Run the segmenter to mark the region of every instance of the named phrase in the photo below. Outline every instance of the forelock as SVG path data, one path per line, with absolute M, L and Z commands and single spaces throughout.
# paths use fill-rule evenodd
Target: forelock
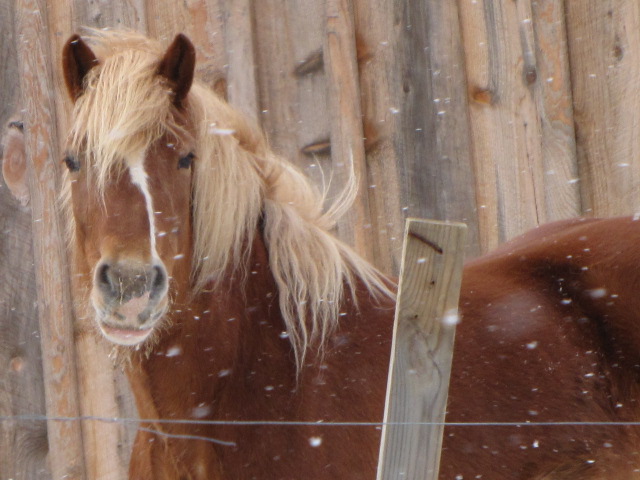
M 96 176 L 98 186 L 102 188 L 110 176 L 121 169 L 124 159 L 138 157 L 165 133 L 180 129 L 174 122 L 171 92 L 163 78 L 156 74 L 162 51 L 158 44 L 136 34 L 115 35 L 107 31 L 87 38 L 98 58 L 100 64 L 87 73 L 85 89 L 74 106 L 68 148 L 74 154 L 83 156 L 88 167 Z

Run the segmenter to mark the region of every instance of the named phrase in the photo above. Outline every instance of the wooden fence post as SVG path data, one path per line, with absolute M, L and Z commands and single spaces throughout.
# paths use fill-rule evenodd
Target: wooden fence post
M 463 257 L 465 248 L 466 228 L 464 224 L 410 219 L 406 222 L 401 274 L 395 320 L 393 340 L 378 472 L 378 480 L 407 479 L 433 480 L 437 479 L 453 347 L 458 301 L 461 283 Z

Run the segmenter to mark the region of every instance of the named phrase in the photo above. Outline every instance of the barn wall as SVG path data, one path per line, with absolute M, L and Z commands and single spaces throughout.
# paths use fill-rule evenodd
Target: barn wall
M 177 32 L 186 32 L 197 47 L 199 76 L 263 126 L 274 149 L 297 164 L 321 187 L 331 178 L 330 194 L 338 192 L 348 175 L 348 158 L 352 158 L 362 189 L 353 211 L 336 231 L 386 272 L 397 274 L 404 218 L 410 216 L 462 221 L 469 225 L 468 256 L 475 256 L 540 223 L 581 215 L 613 215 L 633 213 L 640 207 L 640 163 L 636 160 L 640 146 L 637 93 L 640 8 L 634 0 L 586 0 L 578 3 L 561 0 L 419 0 L 335 0 L 296 2 L 281 0 L 59 0 L 55 1 L 11 0 L 0 5 L 0 83 L 0 120 L 4 125 L 11 111 L 29 104 L 30 85 L 23 85 L 22 103 L 18 101 L 19 84 L 30 78 L 27 64 L 15 54 L 37 35 L 47 46 L 38 60 L 52 97 L 51 118 L 38 117 L 36 111 L 25 112 L 32 122 L 26 129 L 49 131 L 51 149 L 49 161 L 58 163 L 70 106 L 62 86 L 59 55 L 65 39 L 82 27 L 130 27 L 169 42 Z M 0 217 L 5 233 L 0 244 L 2 279 L 10 279 L 0 291 L 0 415 L 45 412 L 37 336 L 33 273 L 23 260 L 32 258 L 28 215 L 0 188 Z M 108 347 L 89 335 L 90 324 L 77 319 L 75 349 L 82 414 L 132 417 L 136 413 L 120 370 L 111 366 Z M 44 469 L 44 423 L 2 421 L 0 428 L 0 478 L 46 478 L 33 472 Z M 84 448 L 89 458 L 108 437 L 113 460 L 87 458 L 88 478 L 121 478 L 126 470 L 134 427 L 83 421 Z M 16 356 L 25 359 L 26 368 L 16 370 Z M 36 20 L 43 22 L 40 30 L 26 28 Z M 96 395 L 96 382 L 105 388 Z

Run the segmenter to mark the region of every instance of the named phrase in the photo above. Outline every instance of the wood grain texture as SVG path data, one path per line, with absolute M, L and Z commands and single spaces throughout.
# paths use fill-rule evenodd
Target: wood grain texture
M 228 59 L 227 82 L 228 101 L 232 105 L 251 118 L 257 121 L 260 117 L 258 88 L 256 76 L 256 63 L 254 43 L 254 27 L 253 12 L 250 0 L 227 0 L 223 1 L 224 8 L 224 39 L 225 53 Z
M 394 147 L 400 126 L 400 120 L 397 106 L 400 100 L 401 75 L 397 53 L 402 32 L 399 20 L 394 13 L 394 4 L 386 0 L 355 0 L 354 5 L 355 28 L 359 62 L 359 74 L 361 97 L 361 110 L 363 118 L 365 142 L 369 146 L 366 150 L 367 174 L 369 189 L 369 206 L 371 214 L 371 229 L 378 247 L 375 262 L 383 271 L 397 275 L 400 268 L 404 220 L 409 208 L 401 191 L 398 151 Z
M 333 184 L 339 189 L 348 184 L 355 175 L 360 193 L 351 208 L 338 222 L 337 228 L 340 237 L 355 248 L 358 253 L 373 262 L 377 256 L 372 229 L 362 227 L 372 223 L 368 197 L 369 189 L 364 143 L 364 135 L 360 105 L 361 99 L 359 84 L 352 0 L 326 0 L 326 32 L 324 38 L 323 58 L 327 82 L 330 118 L 330 134 Z
M 77 365 L 79 380 L 81 415 L 105 418 L 130 418 L 131 409 L 123 411 L 117 401 L 119 393 L 116 388 L 116 372 L 109 354 L 111 348 L 97 337 L 93 318 L 89 317 L 78 321 L 76 325 L 76 348 L 79 361 Z M 87 479 L 126 480 L 131 450 L 124 451 L 120 448 L 129 438 L 126 424 L 111 423 L 99 420 L 84 420 L 82 424 L 83 444 L 86 462 Z M 129 401 L 134 401 L 131 395 Z M 130 439 L 128 445 L 132 446 Z
M 562 1 L 530 2 L 497 1 L 460 2 L 460 13 L 465 50 L 478 205 L 481 234 L 482 251 L 493 249 L 501 242 L 545 222 L 578 215 L 580 211 L 570 85 Z
M 23 207 L 10 193 L 4 182 L 0 180 L 0 285 L 0 416 L 45 415 L 44 385 L 37 313 L 34 263 L 33 259 L 30 209 Z M 42 421 L 7 421 L 0 421 L 0 477 L 18 480 L 51 480 L 47 464 L 47 424 Z M 14 113 L 20 118 L 19 103 L 20 91 L 15 39 L 15 18 L 13 1 L 0 4 L 0 31 L 4 32 L 0 44 L 0 86 L 0 136 L 4 134 L 5 127 Z
M 30 187 L 33 218 L 34 257 L 36 265 L 36 279 L 47 415 L 52 418 L 47 422 L 51 472 L 54 478 L 86 479 L 81 428 L 78 422 L 58 422 L 53 417 L 78 417 L 80 413 L 73 328 L 71 298 L 64 279 L 68 277 L 65 246 L 61 224 L 56 207 L 59 188 L 56 155 L 58 145 L 55 110 L 49 49 L 48 27 L 45 2 L 37 0 L 18 0 L 16 4 L 17 24 L 21 35 L 18 44 L 18 55 L 24 111 L 26 152 L 30 167 Z
M 402 173 L 401 191 L 408 207 L 407 214 L 411 216 L 465 222 L 469 227 L 469 254 L 474 255 L 479 251 L 476 209 L 476 197 L 466 95 L 467 90 L 457 3 L 430 0 L 425 2 L 396 2 L 397 13 L 403 32 L 397 50 L 402 74 L 396 86 L 402 95 L 397 106 L 400 124 L 394 144 Z
M 319 185 L 329 181 L 331 174 L 331 160 L 326 151 L 310 156 L 301 152 L 305 147 L 327 141 L 330 133 L 327 88 L 323 62 L 317 55 L 322 49 L 325 27 L 323 20 L 325 15 L 324 4 L 320 2 L 291 2 L 280 0 L 267 0 L 252 3 L 255 29 L 254 39 L 260 109 L 260 121 L 274 150 L 299 166 Z M 300 66 L 314 66 L 305 70 Z
M 382 129 L 384 153 L 391 151 L 395 166 L 389 165 L 391 181 L 397 176 L 397 189 L 391 184 L 390 197 L 394 195 L 400 198 L 400 211 L 391 211 L 387 219 L 396 233 L 403 216 L 444 219 L 466 222 L 469 226 L 469 254 L 475 255 L 480 252 L 476 204 L 475 184 L 468 119 L 467 90 L 457 5 L 453 2 L 428 1 L 424 2 L 395 2 L 390 6 L 381 2 L 375 5 L 384 13 L 384 19 L 366 11 L 366 2 L 358 7 L 358 33 L 365 41 L 364 49 L 371 49 L 371 65 L 362 69 L 374 68 L 377 55 L 383 55 L 379 65 L 384 65 L 384 72 L 373 70 L 364 74 L 366 84 L 362 90 L 367 94 L 380 95 L 381 99 L 370 100 L 364 111 L 369 119 L 374 116 L 377 125 L 385 125 Z M 382 167 L 375 167 L 377 177 L 383 177 L 387 171 Z M 367 25 L 372 25 L 384 32 L 373 35 Z M 378 203 L 374 203 L 376 212 L 386 209 Z M 387 107 L 386 113 L 380 105 Z
M 152 37 L 165 41 L 168 45 L 178 32 L 186 32 L 189 25 L 189 4 L 183 1 L 179 2 L 161 0 L 153 2 L 146 2 L 147 28 L 147 33 Z M 201 6 L 204 2 L 201 0 L 193 2 L 189 2 L 193 5 Z
M 3 281 L 0 287 L 0 382 L 0 416 L 45 415 L 45 401 L 37 306 L 35 302 L 36 293 L 31 232 L 31 213 L 29 209 L 20 206 L 7 189 L 2 183 L 0 191 L 0 271 Z M 43 480 L 52 478 L 47 465 L 48 446 L 47 441 L 47 424 L 43 421 L 16 420 L 12 421 L 0 421 L 0 477 L 18 480 Z
M 74 15 L 70 18 L 79 26 L 83 26 L 95 28 L 128 28 L 144 32 L 147 28 L 146 9 L 146 4 L 145 0 L 122 0 L 118 1 L 106 0 L 95 0 L 91 1 L 74 1 Z
M 2 85 L 0 92 L 0 127 L 3 133 L 6 123 L 18 108 L 19 84 L 17 75 L 18 71 L 15 40 L 16 38 L 14 2 L 3 2 L 0 6 L 0 26 L 4 35 L 0 41 L 0 64 L 2 67 L 0 70 L 0 85 Z
M 555 0 L 543 2 L 531 2 L 531 22 L 527 22 L 527 17 L 523 21 L 527 50 L 534 52 L 535 58 L 536 80 L 533 90 L 533 95 L 540 128 L 540 137 L 530 137 L 530 143 L 540 143 L 541 165 L 544 175 L 544 189 L 540 196 L 544 204 L 546 222 L 575 217 L 583 213 L 580 195 L 579 171 L 577 162 L 573 103 L 569 57 L 564 9 L 565 0 Z M 529 13 L 524 11 L 523 16 Z
M 418 479 L 433 480 L 437 478 L 450 372 L 458 302 L 462 276 L 462 268 L 467 230 L 465 225 L 409 219 L 406 226 L 405 241 L 396 312 L 386 404 L 378 473 L 378 480 L 405 479 Z
M 637 90 L 640 71 L 640 4 L 632 0 L 590 0 L 577 3 L 566 1 L 566 17 L 571 65 L 578 156 L 581 178 L 581 192 L 585 212 L 597 216 L 610 216 L 638 212 L 640 208 L 640 164 L 637 160 L 640 155 L 640 136 L 637 131 L 640 120 L 640 97 Z
M 196 48 L 198 77 L 212 87 L 225 78 L 227 65 L 223 24 L 223 8 L 221 0 L 193 0 L 177 2 L 170 0 L 159 0 L 151 2 L 145 2 L 147 15 L 147 33 L 152 37 L 159 39 L 168 45 L 178 33 L 183 33 L 188 36 Z

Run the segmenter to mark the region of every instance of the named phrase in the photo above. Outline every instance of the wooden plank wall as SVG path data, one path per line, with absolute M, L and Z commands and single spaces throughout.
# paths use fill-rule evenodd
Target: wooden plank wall
M 640 207 L 640 137 L 639 104 L 640 8 L 635 0 L 450 0 L 328 0 L 324 1 L 248 0 L 6 0 L 0 7 L 0 120 L 4 124 L 11 113 L 32 101 L 25 62 L 15 54 L 38 37 L 47 46 L 37 59 L 52 96 L 51 118 L 38 118 L 32 110 L 25 113 L 33 123 L 26 128 L 47 132 L 59 150 L 60 138 L 66 129 L 69 106 L 62 89 L 60 51 L 65 38 L 82 27 L 129 27 L 169 41 L 180 31 L 189 35 L 197 46 L 199 76 L 264 125 L 274 149 L 303 168 L 320 185 L 331 177 L 330 192 L 338 192 L 348 170 L 351 157 L 363 188 L 353 213 L 338 226 L 338 234 L 354 244 L 386 272 L 398 273 L 404 219 L 408 216 L 459 221 L 469 224 L 467 257 L 475 256 L 537 224 L 578 215 L 613 215 L 635 213 Z M 0 196 L 0 222 L 4 229 L 0 248 L 3 288 L 0 292 L 0 414 L 45 413 L 34 318 L 33 271 L 29 269 L 31 223 L 3 190 Z M 82 413 L 116 413 L 128 417 L 134 414 L 120 371 L 110 369 L 106 348 L 93 342 L 82 321 L 76 322 Z M 41 423 L 2 420 L 0 431 L 0 478 L 43 478 L 45 448 Z M 99 438 L 110 438 L 117 465 L 89 460 L 89 478 L 119 478 L 125 473 L 132 429 L 85 421 L 82 431 L 90 454 Z M 91 396 L 89 385 L 100 372 L 107 400 Z M 36 17 L 43 24 L 39 30 L 29 29 Z M 8 287 L 21 284 L 22 297 Z M 61 152 L 52 150 L 50 161 L 56 162 Z

